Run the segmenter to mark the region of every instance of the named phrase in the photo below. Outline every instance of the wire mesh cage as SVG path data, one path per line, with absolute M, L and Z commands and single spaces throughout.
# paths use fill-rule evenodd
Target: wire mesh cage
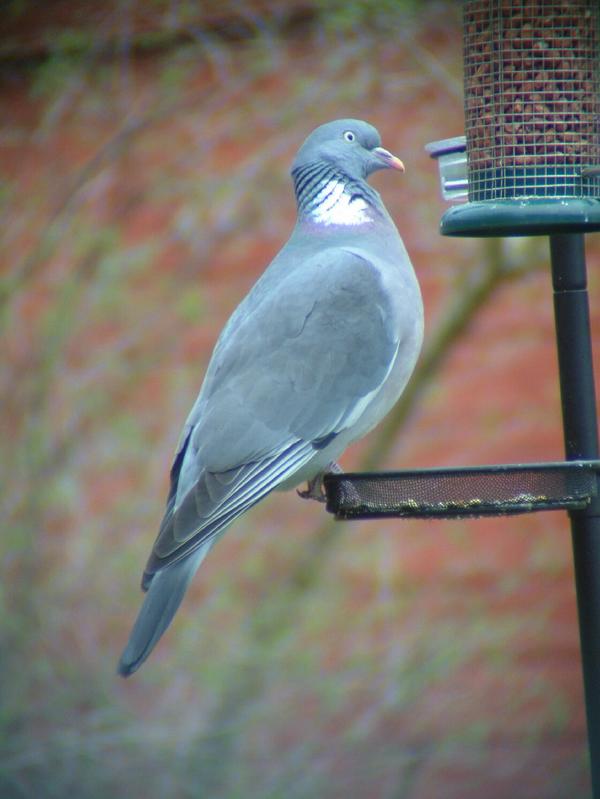
M 465 126 L 468 169 L 469 202 L 462 208 L 449 210 L 442 222 L 442 232 L 449 235 L 512 235 L 600 229 L 600 3 L 596 0 L 464 0 L 464 52 Z M 491 212 L 489 203 L 498 203 Z
M 597 0 L 522 0 L 518 2 L 486 2 L 467 0 L 464 11 L 465 110 L 470 198 L 474 201 L 536 196 L 551 197 L 594 197 L 600 195 L 600 70 L 598 66 L 600 7 Z

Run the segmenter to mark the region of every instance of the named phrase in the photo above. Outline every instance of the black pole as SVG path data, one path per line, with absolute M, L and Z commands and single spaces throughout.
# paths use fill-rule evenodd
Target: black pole
M 584 234 L 554 234 L 550 239 L 556 334 L 566 459 L 597 459 L 599 455 L 598 438 L 584 243 Z M 593 798 L 600 799 L 600 498 L 596 497 L 588 509 L 570 512 L 584 684 L 590 753 Z

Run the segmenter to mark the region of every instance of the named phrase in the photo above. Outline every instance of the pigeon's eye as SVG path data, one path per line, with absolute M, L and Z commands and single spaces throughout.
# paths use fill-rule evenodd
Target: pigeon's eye
M 343 136 L 346 141 L 351 142 L 355 141 L 356 136 L 355 136 L 354 132 L 353 132 L 349 130 L 343 133 Z

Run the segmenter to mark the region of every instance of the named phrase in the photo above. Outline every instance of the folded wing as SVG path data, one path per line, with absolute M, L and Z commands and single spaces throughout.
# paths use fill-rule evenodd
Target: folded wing
M 382 285 L 378 268 L 365 257 L 343 249 L 324 249 L 301 265 L 276 275 L 277 289 L 259 282 L 225 327 L 211 360 L 202 391 L 187 422 L 171 473 L 171 488 L 166 512 L 142 582 L 146 587 L 156 571 L 183 558 L 219 535 L 232 521 L 311 461 L 320 448 L 354 423 L 384 383 L 398 351 L 397 325 L 391 323 L 390 301 Z

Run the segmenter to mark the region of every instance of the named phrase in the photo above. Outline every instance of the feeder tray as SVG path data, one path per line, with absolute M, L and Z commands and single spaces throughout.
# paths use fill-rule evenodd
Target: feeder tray
M 453 469 L 431 469 L 377 473 L 325 474 L 324 484 L 327 500 L 326 509 L 340 519 L 352 519 L 386 517 L 438 518 L 443 519 L 505 515 L 546 510 L 580 510 L 586 508 L 598 493 L 597 476 L 600 472 L 600 461 L 571 461 L 555 463 L 498 465 Z

